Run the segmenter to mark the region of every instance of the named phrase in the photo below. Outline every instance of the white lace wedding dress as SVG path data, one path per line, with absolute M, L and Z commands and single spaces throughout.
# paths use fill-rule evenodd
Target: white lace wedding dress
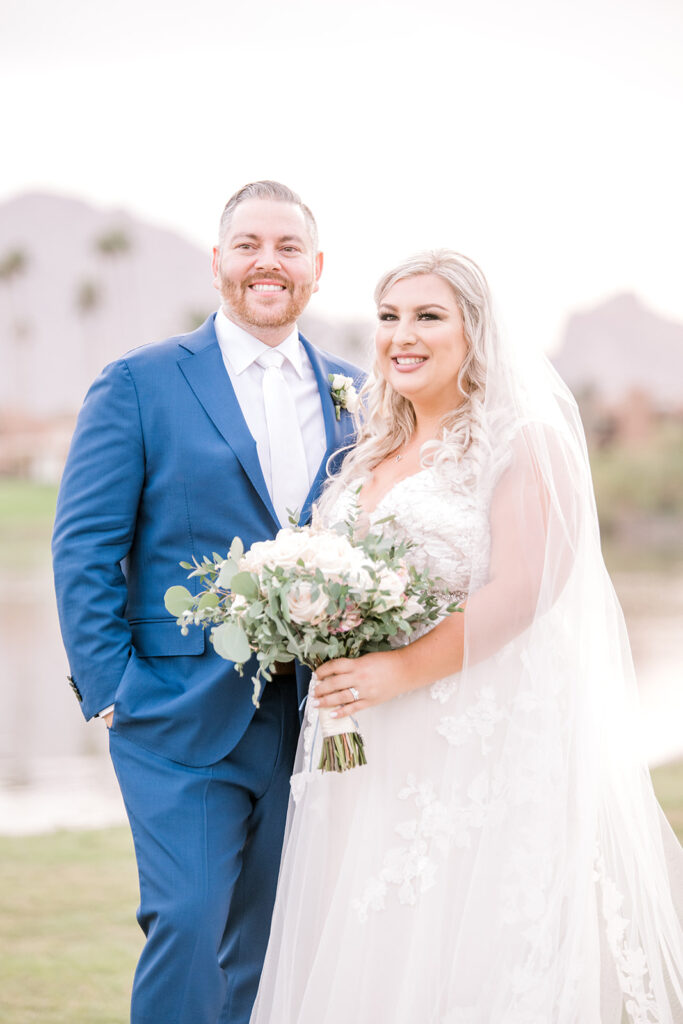
M 624 989 L 632 1007 L 626 1020 L 647 1024 L 674 1020 L 654 1003 L 641 943 L 631 930 L 618 886 L 606 873 L 597 838 L 599 813 L 592 802 L 582 817 L 582 764 L 591 766 L 572 727 L 576 692 L 564 654 L 566 631 L 562 600 L 544 616 L 543 631 L 553 639 L 536 665 L 533 643 L 521 655 L 513 643 L 464 672 L 360 713 L 357 720 L 365 741 L 368 765 L 337 776 L 316 771 L 320 746 L 315 709 L 308 705 L 292 783 L 292 802 L 270 942 L 252 1024 L 620 1024 Z M 372 513 L 371 522 L 394 516 L 380 528 L 417 542 L 409 558 L 445 581 L 452 592 L 464 596 L 486 583 L 489 561 L 489 499 L 465 483 L 466 467 L 447 476 L 429 468 L 396 484 Z M 355 494 L 347 490 L 334 512 L 339 520 L 352 511 Z

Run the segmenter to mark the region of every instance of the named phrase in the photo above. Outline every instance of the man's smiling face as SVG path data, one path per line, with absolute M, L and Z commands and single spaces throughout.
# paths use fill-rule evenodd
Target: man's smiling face
M 222 295 L 224 312 L 230 320 L 269 344 L 279 344 L 287 335 L 317 288 L 322 266 L 322 254 L 315 252 L 303 213 L 297 204 L 268 199 L 248 199 L 236 207 L 221 247 L 213 250 L 214 285 Z

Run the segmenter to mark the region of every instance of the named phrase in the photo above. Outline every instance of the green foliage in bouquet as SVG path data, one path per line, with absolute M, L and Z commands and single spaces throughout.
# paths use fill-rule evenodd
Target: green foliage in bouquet
M 211 626 L 211 640 L 217 653 L 232 662 L 242 675 L 244 664 L 255 654 L 258 665 L 253 681 L 253 699 L 257 707 L 263 680 L 270 680 L 274 664 L 295 659 L 313 669 L 328 660 L 391 648 L 407 641 L 413 630 L 459 609 L 449 601 L 444 584 L 409 565 L 405 557 L 412 545 L 375 529 L 388 521 L 382 520 L 362 538 L 357 538 L 354 520 L 330 530 L 316 526 L 282 529 L 274 540 L 256 543 L 245 553 L 241 540 L 235 537 L 226 558 L 216 554 L 180 564 L 202 583 L 199 593 L 193 596 L 185 586 L 170 587 L 165 596 L 166 607 L 186 635 L 190 625 Z M 325 737 L 322 766 L 326 770 L 340 770 L 364 762 L 361 736 L 357 732 Z

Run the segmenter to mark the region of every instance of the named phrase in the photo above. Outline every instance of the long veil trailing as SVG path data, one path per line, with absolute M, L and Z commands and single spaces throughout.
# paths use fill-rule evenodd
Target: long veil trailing
M 641 1024 L 683 1021 L 683 931 L 671 890 L 682 893 L 683 853 L 655 799 L 638 734 L 638 698 L 631 654 L 622 613 L 602 559 L 596 509 L 583 430 L 573 398 L 545 358 L 515 356 L 501 348 L 489 361 L 484 406 L 475 443 L 478 454 L 475 478 L 481 504 L 490 504 L 491 549 L 487 580 L 472 579 L 465 620 L 466 649 L 464 670 L 451 680 L 454 702 L 466 715 L 484 686 L 496 704 L 495 721 L 481 765 L 492 791 L 488 819 L 469 852 L 469 886 L 457 927 L 468 940 L 456 956 L 454 968 L 476 990 L 486 982 L 494 956 L 498 981 L 481 1020 L 618 1024 L 623 1018 Z
M 638 703 L 632 660 L 621 610 L 604 565 L 585 439 L 575 402 L 546 359 L 498 350 L 488 354 L 485 392 L 473 409 L 469 444 L 461 457 L 432 451 L 432 468 L 394 491 L 395 527 L 412 536 L 446 579 L 465 580 L 465 659 L 462 671 L 359 714 L 369 765 L 332 779 L 315 773 L 314 712 L 310 712 L 298 754 L 289 824 L 270 945 L 253 1022 L 257 1024 L 339 1024 L 347 1020 L 417 1024 L 669 1024 L 683 1021 L 683 936 L 680 904 L 683 854 L 655 799 L 637 731 Z

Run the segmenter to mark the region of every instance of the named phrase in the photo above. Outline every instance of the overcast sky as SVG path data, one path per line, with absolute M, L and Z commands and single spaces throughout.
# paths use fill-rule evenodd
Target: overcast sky
M 371 316 L 373 283 L 384 269 L 417 249 L 446 245 L 467 253 L 482 263 L 492 283 L 505 324 L 514 337 L 549 347 L 556 342 L 567 314 L 621 290 L 634 290 L 658 312 L 683 320 L 682 200 L 683 2 L 679 0 L 363 0 L 266 0 L 235 3 L 230 0 L 116 0 L 3 0 L 0 16 L 0 80 L 2 85 L 0 201 L 25 190 L 50 190 L 121 208 L 179 232 L 209 250 L 224 201 L 240 185 L 259 177 L 275 177 L 296 188 L 316 213 L 327 263 L 314 308 L 326 313 Z

